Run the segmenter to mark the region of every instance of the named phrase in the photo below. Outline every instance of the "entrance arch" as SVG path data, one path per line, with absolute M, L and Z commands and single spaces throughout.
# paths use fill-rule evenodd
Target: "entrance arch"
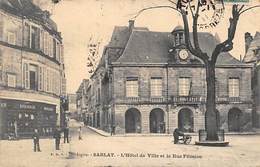
M 181 131 L 186 132 L 193 132 L 194 125 L 193 120 L 193 114 L 191 110 L 187 108 L 184 108 L 180 110 L 178 114 L 178 127 Z
M 141 114 L 139 110 L 135 108 L 130 108 L 132 109 L 128 109 L 125 114 L 125 132 L 128 133 L 141 133 Z
M 229 131 L 238 132 L 240 131 L 240 126 L 242 111 L 237 108 L 233 108 L 229 110 L 228 115 L 228 129 Z
M 164 115 L 164 111 L 162 109 L 156 108 L 158 109 L 153 109 L 150 113 L 149 119 L 150 121 L 150 133 L 165 133 L 165 128 Z

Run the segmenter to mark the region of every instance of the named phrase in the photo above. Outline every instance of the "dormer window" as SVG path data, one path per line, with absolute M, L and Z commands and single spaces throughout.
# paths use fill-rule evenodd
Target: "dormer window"
M 177 26 L 172 32 L 174 39 L 174 46 L 178 46 L 182 44 L 185 44 L 184 35 L 184 30 L 182 26 Z
M 174 45 L 177 46 L 183 44 L 185 44 L 184 37 L 184 33 L 182 32 L 176 32 L 178 33 L 174 33 Z

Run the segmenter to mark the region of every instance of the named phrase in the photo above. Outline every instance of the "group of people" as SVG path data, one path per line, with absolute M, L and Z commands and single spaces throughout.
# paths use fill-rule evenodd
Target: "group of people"
M 53 137 L 55 140 L 55 148 L 56 150 L 60 150 L 60 145 L 61 133 L 63 132 L 64 136 L 63 134 L 64 139 L 64 143 L 69 143 L 69 129 L 70 128 L 66 127 L 61 130 L 60 128 L 57 128 L 54 130 Z M 40 138 L 40 136 L 37 129 L 35 129 L 33 135 L 32 135 L 34 147 L 34 152 L 41 152 L 39 140 Z M 81 127 L 79 127 L 78 132 L 79 136 L 78 139 L 81 140 L 82 140 L 82 131 Z

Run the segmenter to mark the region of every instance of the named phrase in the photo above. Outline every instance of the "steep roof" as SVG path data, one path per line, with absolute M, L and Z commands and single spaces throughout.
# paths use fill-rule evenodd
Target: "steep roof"
M 252 41 L 249 46 L 249 48 L 243 59 L 244 62 L 252 62 L 257 60 L 257 56 L 255 55 L 254 50 L 259 49 L 260 49 L 260 32 L 256 32 L 256 33 Z
M 173 39 L 170 33 L 166 32 L 141 31 L 134 30 L 131 35 L 129 39 L 123 54 L 116 62 L 123 63 L 167 63 L 170 57 L 169 53 L 169 49 L 173 48 Z M 199 33 L 199 42 L 201 47 L 203 51 L 208 53 L 210 56 L 218 42 L 212 34 L 208 33 Z M 228 53 L 221 53 L 217 60 L 217 64 L 243 64 Z M 192 40 L 192 33 L 191 38 Z
M 2 9 L 5 11 L 14 15 L 21 16 L 25 16 L 34 20 L 36 20 L 42 23 L 50 29 L 50 30 L 57 31 L 57 27 L 56 23 L 49 18 L 49 12 L 47 11 L 43 11 L 30 0 L 0 0 L 0 9 Z

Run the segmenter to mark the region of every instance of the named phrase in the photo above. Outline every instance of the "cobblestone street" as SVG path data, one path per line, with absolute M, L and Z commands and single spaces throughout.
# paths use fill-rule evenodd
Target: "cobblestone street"
M 245 167 L 250 166 L 255 167 L 260 166 L 260 162 L 259 158 L 260 152 L 259 148 L 260 142 L 260 135 L 231 135 L 226 137 L 230 143 L 229 147 L 205 147 L 193 145 L 197 137 L 193 137 L 191 145 L 173 145 L 171 136 L 149 136 L 127 137 L 120 136 L 106 137 L 101 136 L 89 129 L 83 127 L 83 140 L 78 140 L 77 128 L 75 123 L 70 129 L 72 138 L 70 144 L 61 144 L 61 150 L 57 151 L 54 150 L 54 139 L 41 139 L 40 142 L 42 152 L 38 152 L 34 153 L 32 147 L 32 140 L 27 140 L 9 141 L 3 140 L 1 141 L 0 166 L 5 167 L 19 167 L 42 166 L 68 167 L 87 166 L 193 166 L 207 166 L 211 163 L 211 166 L 228 166 Z

